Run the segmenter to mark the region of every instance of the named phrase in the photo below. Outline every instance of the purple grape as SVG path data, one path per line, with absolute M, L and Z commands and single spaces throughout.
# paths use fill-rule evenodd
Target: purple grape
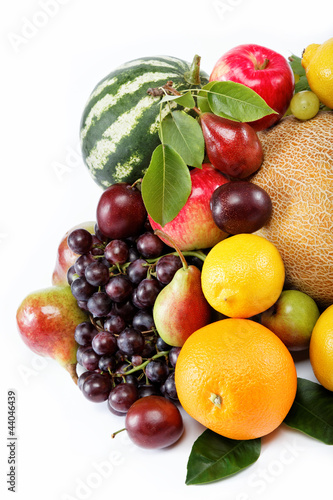
M 126 413 L 129 409 L 132 404 L 137 400 L 139 396 L 137 387 L 133 384 L 129 383 L 121 383 L 112 389 L 109 395 L 108 400 L 110 405 L 115 411 L 120 412 Z
M 131 262 L 132 262 L 140 258 L 140 254 L 139 253 L 135 247 L 130 247 L 129 250 L 128 261 Z
M 126 327 L 120 334 L 117 339 L 117 344 L 119 349 L 127 355 L 130 356 L 137 354 L 141 354 L 145 344 L 145 340 L 143 334 L 138 330 L 130 327 Z
M 142 356 L 138 355 L 133 355 L 131 358 L 131 362 L 133 366 L 137 366 L 141 365 L 143 361 Z
M 110 354 L 114 354 L 117 349 L 117 342 L 116 337 L 111 333 L 106 331 L 102 331 L 96 334 L 92 341 L 92 347 L 95 352 L 100 355 Z
M 138 385 L 140 386 L 138 388 L 139 398 L 141 398 L 153 395 L 161 395 L 161 393 L 157 387 L 153 385 L 149 384 Z
M 92 235 L 86 229 L 80 228 L 81 229 L 76 229 L 71 232 L 68 236 L 67 241 L 68 247 L 75 253 L 81 255 L 88 252 L 91 248 L 92 244 Z
M 120 315 L 110 313 L 104 323 L 104 330 L 105 330 L 114 334 L 119 334 L 126 327 L 126 323 L 124 319 Z
M 154 383 L 163 383 L 169 374 L 169 369 L 165 361 L 160 359 L 156 359 L 149 362 L 146 367 L 145 373 L 149 380 Z
M 141 331 L 147 331 L 152 330 L 155 326 L 155 325 L 152 313 L 148 311 L 142 310 L 137 312 L 133 318 L 132 322 L 132 326 L 137 329 Z
M 161 337 L 158 337 L 156 343 L 156 348 L 160 351 L 167 351 L 171 349 L 171 346 L 164 341 Z
M 95 225 L 94 231 L 95 229 L 95 235 L 99 241 L 100 243 L 107 244 L 109 242 L 109 238 L 102 233 L 99 228 L 97 222 Z
M 83 382 L 84 384 L 85 380 L 94 372 L 86 371 L 79 376 L 77 384 L 80 390 L 82 390 Z
M 158 295 L 161 290 L 161 286 L 158 281 L 154 278 L 146 278 L 140 282 L 137 288 L 137 292 L 136 297 L 139 302 L 145 307 L 152 307 Z
M 127 323 L 131 322 L 133 317 L 137 311 L 133 304 L 129 299 L 128 301 L 121 303 L 114 303 L 113 306 L 112 313 L 116 315 L 120 315 Z
M 112 302 L 109 296 L 104 292 L 95 292 L 89 299 L 87 305 L 89 312 L 95 317 L 105 317 L 111 310 L 112 306 Z
M 149 266 L 147 262 L 143 259 L 140 258 L 135 260 L 129 265 L 127 269 L 127 273 L 128 277 L 133 284 L 138 285 L 143 279 L 147 278 L 147 274 Z
M 156 277 L 161 283 L 165 285 L 171 282 L 172 279 L 177 270 L 181 268 L 182 264 L 181 260 L 178 256 L 170 254 L 171 255 L 166 255 L 161 257 L 158 261 L 156 265 Z
M 169 397 L 174 400 L 178 400 L 178 397 L 175 382 L 175 374 L 173 371 L 166 379 L 163 385 L 165 393 L 165 395 Z
M 82 366 L 82 358 L 83 354 L 86 350 L 92 348 L 89 346 L 79 346 L 77 349 L 76 355 L 77 363 Z
M 87 321 L 86 321 L 77 325 L 75 329 L 74 336 L 75 339 L 78 344 L 82 346 L 90 346 L 95 335 L 97 335 L 98 331 L 97 330 L 91 322 Z
M 67 281 L 70 286 L 75 279 L 74 275 L 76 274 L 75 268 L 73 264 L 72 266 L 69 267 L 67 271 Z
M 146 342 L 142 352 L 141 351 L 141 356 L 144 358 L 149 358 L 156 354 L 156 349 L 154 343 L 151 341 L 146 340 Z
M 87 370 L 92 371 L 97 370 L 100 357 L 92 348 L 88 347 L 84 352 L 82 352 L 81 358 L 81 362 L 80 364 Z
M 85 271 L 86 267 L 90 264 L 96 262 L 91 254 L 83 254 L 78 258 L 74 264 L 74 268 L 76 273 L 80 277 L 85 275 Z
M 76 302 L 78 303 L 77 304 L 79 308 L 85 311 L 88 311 L 87 302 L 88 301 L 84 301 L 80 300 Z
M 96 373 L 92 373 L 84 382 L 82 386 L 82 391 L 87 399 L 93 402 L 102 402 L 107 400 L 111 389 L 111 378 L 107 375 Z
M 110 370 L 112 372 L 115 370 L 116 366 L 116 361 L 114 356 L 113 355 L 105 354 L 107 355 L 102 355 L 99 360 L 98 367 L 101 371 L 106 372 Z
M 119 303 L 126 301 L 131 295 L 133 290 L 133 286 L 129 280 L 125 275 L 120 274 L 110 278 L 108 282 L 105 287 L 106 292 L 112 301 Z
M 123 264 L 127 262 L 129 254 L 129 247 L 125 242 L 121 240 L 115 239 L 110 242 L 105 248 L 104 253 L 106 259 L 112 264 Z
M 175 367 L 176 365 L 177 360 L 181 349 L 181 347 L 172 347 L 168 354 L 169 361 L 172 366 Z
M 137 240 L 136 245 L 138 252 L 145 258 L 150 259 L 159 257 L 162 253 L 164 248 L 164 244 L 160 238 L 152 232 L 147 232 L 139 236 Z
M 72 282 L 71 286 L 71 290 L 74 297 L 78 300 L 87 301 L 90 297 L 91 295 L 97 291 L 97 287 L 95 287 L 87 282 L 85 278 L 83 277 L 79 277 Z
M 147 307 L 141 303 L 138 299 L 137 293 L 137 289 L 134 289 L 133 293 L 131 298 L 132 302 L 137 309 L 143 310 L 147 309 Z
M 106 284 L 109 280 L 110 276 L 109 275 L 109 268 L 102 262 L 98 260 L 94 260 L 93 262 L 88 265 L 85 269 L 85 277 L 88 283 L 94 286 L 102 286 Z

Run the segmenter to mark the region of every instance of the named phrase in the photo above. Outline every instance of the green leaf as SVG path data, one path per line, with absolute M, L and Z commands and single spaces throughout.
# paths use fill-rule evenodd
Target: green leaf
M 197 97 L 197 104 L 199 108 L 202 113 L 207 112 L 212 112 L 208 102 L 207 92 L 205 92 L 205 89 L 210 89 L 215 82 L 213 81 L 212 81 L 202 87 L 202 89 L 198 92 Z
M 248 87 L 242 84 L 230 81 L 224 81 L 222 82 L 215 82 L 207 92 L 209 104 L 214 114 L 236 121 L 245 122 L 254 121 L 271 114 L 277 114 L 277 112 L 270 108 L 262 98 L 254 91 Z
M 301 62 L 301 57 L 299 57 L 295 55 L 291 55 L 289 58 L 289 63 L 293 72 L 298 75 L 300 76 L 304 76 L 305 74 L 305 70 L 302 65 Z
M 202 130 L 197 120 L 185 112 L 184 111 L 176 110 L 166 116 L 161 123 L 160 136 L 161 142 L 170 146 L 179 154 L 187 165 L 202 168 L 202 164 L 204 156 L 205 146 Z
M 333 445 L 333 393 L 329 391 L 319 384 L 310 381 L 302 378 L 298 378 L 296 398 L 289 412 L 284 421 L 287 425 L 327 444 Z
M 195 106 L 195 102 L 193 97 L 190 92 L 186 92 L 186 93 L 179 96 L 175 95 L 166 95 L 159 101 L 159 105 L 160 104 L 164 102 L 175 101 L 182 106 L 188 108 L 192 108 Z
M 305 76 L 301 76 L 299 80 L 295 85 L 295 93 L 297 93 L 306 90 L 311 90 L 306 76 L 304 75 Z
M 195 442 L 192 448 L 187 465 L 186 485 L 200 484 L 212 482 L 231 475 L 247 467 L 258 459 L 261 449 L 261 439 L 245 440 L 234 440 L 226 438 L 207 429 L 199 437 Z
M 166 144 L 160 144 L 153 152 L 150 164 L 143 178 L 142 185 L 142 194 L 144 203 L 149 214 L 155 221 L 163 226 L 177 216 L 179 212 L 186 202 L 191 192 L 191 180 L 189 170 L 187 166 L 183 160 L 173 148 Z

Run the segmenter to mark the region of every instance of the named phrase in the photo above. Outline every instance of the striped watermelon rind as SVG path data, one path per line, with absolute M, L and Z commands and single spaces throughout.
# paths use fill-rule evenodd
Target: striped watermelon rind
M 190 63 L 174 57 L 165 56 L 146 57 L 130 61 L 118 67 L 100 82 L 94 89 L 89 98 L 84 110 L 81 121 L 81 146 L 84 161 L 96 183 L 104 189 L 117 182 L 127 182 L 132 183 L 143 176 L 149 165 L 153 150 L 160 144 L 158 133 L 160 108 L 159 103 L 161 98 L 148 95 L 147 90 L 151 87 L 159 87 L 165 84 L 168 80 L 172 80 L 174 88 L 178 90 L 183 90 L 191 87 L 184 78 L 184 74 L 190 70 Z M 208 82 L 208 76 L 201 71 L 200 75 L 202 86 Z M 168 112 L 168 107 L 163 107 L 162 116 Z

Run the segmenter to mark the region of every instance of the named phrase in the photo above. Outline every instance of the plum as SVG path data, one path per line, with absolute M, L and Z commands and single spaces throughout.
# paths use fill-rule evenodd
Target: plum
M 272 203 L 270 197 L 266 191 L 258 186 L 248 181 L 234 181 L 223 185 L 217 188 L 212 195 L 210 202 L 210 207 L 215 224 L 222 230 L 233 235 L 243 233 L 252 233 L 260 229 L 270 218 L 272 211 Z
M 179 410 L 174 403 L 161 396 L 153 395 L 141 398 L 134 402 L 127 412 L 125 422 L 125 427 L 131 440 L 137 445 L 144 448 L 164 448 L 173 444 L 181 437 L 184 429 L 183 420 Z

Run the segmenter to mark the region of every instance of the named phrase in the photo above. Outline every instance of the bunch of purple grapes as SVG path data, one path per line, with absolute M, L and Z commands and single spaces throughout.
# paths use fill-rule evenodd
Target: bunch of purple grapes
M 137 399 L 150 395 L 162 395 L 177 403 L 177 395 L 174 378 L 174 369 L 180 348 L 167 345 L 157 333 L 153 317 L 153 306 L 159 293 L 172 279 L 176 271 L 182 266 L 180 258 L 153 232 L 147 220 L 142 227 L 141 234 L 120 238 L 111 239 L 102 234 L 97 224 L 93 235 L 84 229 L 77 229 L 71 232 L 67 239 L 69 248 L 79 255 L 75 263 L 68 271 L 67 276 L 68 282 L 80 308 L 88 312 L 90 319 L 76 326 L 75 338 L 79 346 L 77 352 L 77 361 L 85 371 L 79 376 L 78 384 L 86 398 L 94 402 L 106 401 L 111 412 L 124 416 L 130 407 Z

